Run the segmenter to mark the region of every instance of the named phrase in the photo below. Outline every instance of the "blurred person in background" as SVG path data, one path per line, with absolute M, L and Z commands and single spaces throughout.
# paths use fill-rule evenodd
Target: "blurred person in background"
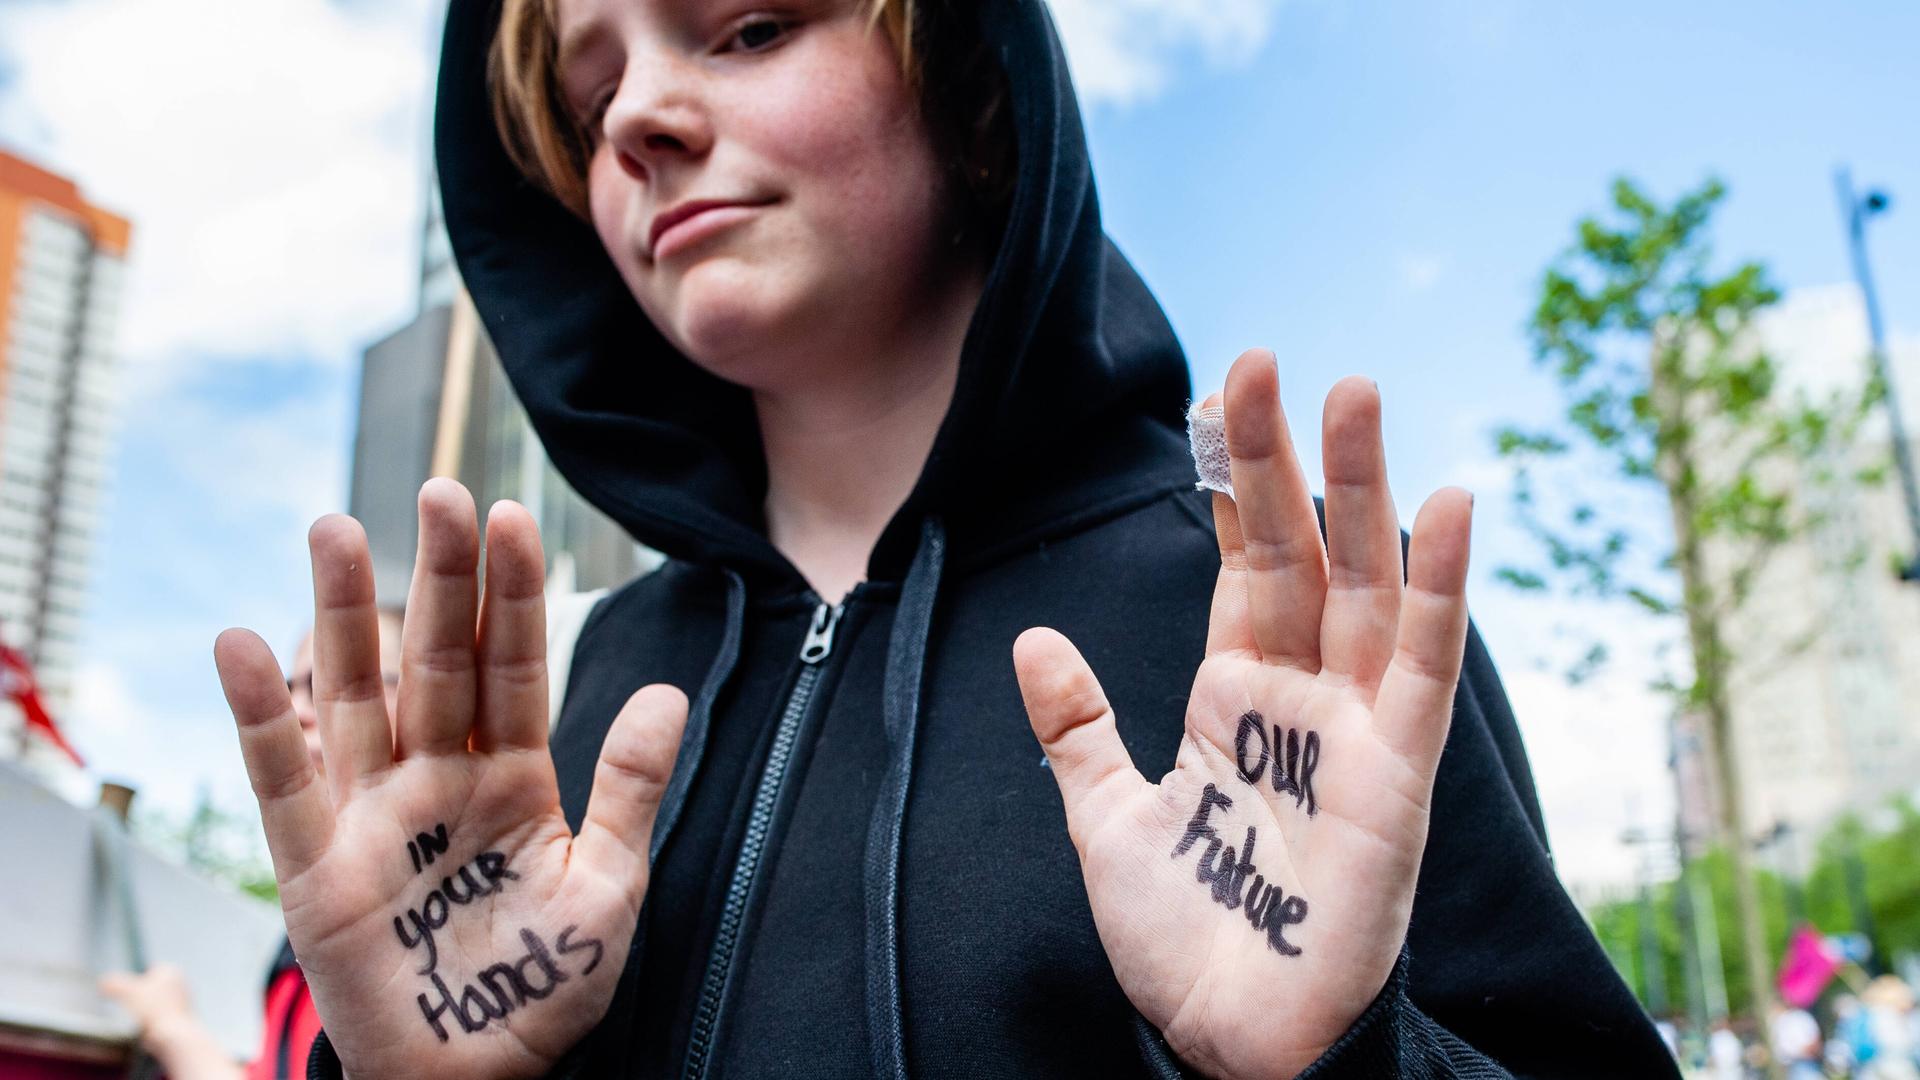
M 1275 357 L 1250 350 L 1196 422 L 1210 495 L 1195 488 L 1186 357 L 1152 294 L 1103 233 L 1077 102 L 1046 7 L 1031 0 L 818 0 L 770 6 L 649 0 L 516 0 L 451 4 L 437 105 L 438 176 L 460 274 L 549 454 L 573 486 L 670 561 L 602 602 L 581 632 L 556 733 L 549 746 L 539 530 L 524 507 L 497 502 L 480 531 L 471 494 L 447 479 L 425 485 L 396 725 L 360 699 L 375 664 L 365 533 L 348 517 L 325 517 L 310 533 L 322 660 L 314 675 L 329 774 L 315 784 L 269 650 L 239 629 L 215 643 L 299 951 L 327 1029 L 314 1048 L 319 1076 L 1050 1077 L 1211 1076 L 1673 1076 L 1674 1063 L 1555 877 L 1525 754 L 1497 672 L 1466 617 L 1469 494 L 1437 492 L 1402 536 L 1386 478 L 1378 387 L 1357 376 L 1338 383 L 1324 406 L 1325 536 L 1280 403 Z M 414 841 L 439 833 L 459 874 L 421 867 Z
M 1819 1025 L 1813 1016 L 1803 1008 L 1790 1007 L 1776 1007 L 1769 1023 L 1770 1043 L 1775 1059 L 1781 1066 L 1789 1080 L 1819 1080 L 1824 1074 L 1821 1064 L 1822 1046 Z
M 1729 1018 L 1721 1018 L 1715 1025 L 1708 1042 L 1708 1050 L 1710 1074 L 1715 1080 L 1742 1080 L 1747 1075 L 1746 1062 L 1746 1048 Z
M 251 1064 L 242 1066 L 231 1059 L 196 1014 L 183 973 L 172 964 L 156 964 L 144 973 L 116 972 L 101 976 L 99 989 L 135 1018 L 141 1047 L 156 1060 L 170 1080 L 297 1080 L 306 1076 L 308 1052 L 322 1026 L 289 941 L 283 943 L 266 979 L 262 1043 Z M 325 765 L 313 692 L 314 634 L 309 630 L 298 643 L 285 682 L 291 707 L 302 731 L 313 768 L 323 777 Z M 401 662 L 402 610 L 384 606 L 379 612 L 379 656 L 381 677 L 389 716 L 395 711 Z
M 1920 1066 L 1916 1066 L 1916 1054 L 1920 1052 L 1914 1037 L 1915 995 L 1904 981 L 1894 974 L 1875 977 L 1859 995 L 1867 1018 L 1866 1025 L 1874 1050 L 1873 1057 L 1861 1074 L 1873 1080 L 1920 1080 Z
M 1876 1052 L 1869 1023 L 1869 1017 L 1856 996 L 1842 992 L 1833 1002 L 1834 1018 L 1831 1035 L 1826 1044 L 1826 1064 L 1830 1073 L 1837 1076 L 1858 1076 L 1872 1060 Z

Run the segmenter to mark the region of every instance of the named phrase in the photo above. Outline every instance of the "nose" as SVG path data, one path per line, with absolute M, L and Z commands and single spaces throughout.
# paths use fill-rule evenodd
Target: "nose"
M 714 137 L 711 120 L 702 95 L 703 77 L 684 60 L 661 51 L 632 55 L 604 118 L 603 136 L 615 153 L 622 170 L 635 179 L 644 181 L 676 162 L 696 160 L 710 151 Z

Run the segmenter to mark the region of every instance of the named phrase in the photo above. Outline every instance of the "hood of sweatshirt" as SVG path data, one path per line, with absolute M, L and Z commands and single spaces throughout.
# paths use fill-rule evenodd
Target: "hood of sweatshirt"
M 953 557 L 961 560 L 1073 515 L 1144 481 L 1193 476 L 1181 433 L 1190 386 L 1185 358 L 1164 314 L 1140 278 L 1104 233 L 1078 106 L 1059 40 L 1041 0 L 982 0 L 969 4 L 983 39 L 1006 73 L 1017 163 L 1010 210 L 964 344 L 955 395 L 918 482 L 871 553 L 868 570 L 874 582 L 904 579 L 930 515 L 942 519 Z M 767 477 L 749 393 L 703 371 L 667 342 L 642 313 L 589 226 L 521 177 L 503 150 L 488 103 L 485 56 L 499 16 L 499 3 L 464 2 L 451 5 L 438 92 L 436 151 L 448 229 L 461 273 L 508 374 L 554 464 L 580 493 L 643 542 L 674 557 L 728 566 L 753 583 L 798 582 L 798 575 L 767 540 L 762 516 Z

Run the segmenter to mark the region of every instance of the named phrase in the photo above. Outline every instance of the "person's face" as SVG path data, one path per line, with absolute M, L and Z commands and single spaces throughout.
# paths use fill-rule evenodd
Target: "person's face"
M 651 321 L 690 359 L 725 379 L 759 390 L 807 373 L 785 370 L 780 359 L 807 352 L 806 344 L 911 315 L 923 293 L 938 286 L 944 258 L 942 172 L 888 34 L 870 25 L 863 3 L 836 0 L 560 0 L 560 76 L 568 104 L 593 138 L 588 178 L 591 221 L 619 272 Z
M 310 631 L 301 640 L 295 651 L 287 682 L 294 710 L 302 728 L 309 754 L 315 769 L 324 775 L 325 769 L 313 692 L 313 637 Z M 400 627 L 394 619 L 384 615 L 380 619 L 380 650 L 387 709 L 390 725 L 397 714 L 397 694 L 401 664 Z

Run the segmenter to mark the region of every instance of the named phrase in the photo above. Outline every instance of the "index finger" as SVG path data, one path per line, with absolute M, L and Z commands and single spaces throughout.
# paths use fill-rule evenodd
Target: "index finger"
M 1462 665 L 1468 624 L 1466 585 L 1471 539 L 1472 495 L 1456 487 L 1434 493 L 1417 513 L 1411 541 L 1405 604 L 1399 621 L 1397 646 L 1375 702 L 1374 723 L 1381 736 L 1431 774 L 1443 748 Z

